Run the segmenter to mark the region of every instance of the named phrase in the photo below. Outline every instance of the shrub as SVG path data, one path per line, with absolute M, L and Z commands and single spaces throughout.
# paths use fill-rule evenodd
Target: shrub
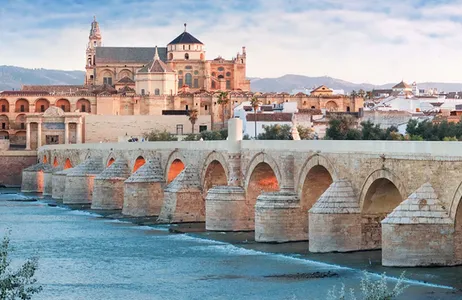
M 385 278 L 385 273 L 381 275 L 380 279 L 375 281 L 371 279 L 370 274 L 364 270 L 361 280 L 360 284 L 360 288 L 363 300 L 390 300 L 395 299 L 403 293 L 408 286 L 404 284 L 405 277 L 404 276 L 404 271 L 398 279 L 394 287 L 390 290 L 388 286 L 386 276 Z M 330 300 L 356 300 L 353 289 L 349 289 L 348 294 L 345 290 L 345 286 L 343 285 L 337 293 L 335 285 L 331 290 L 328 291 L 327 299 Z
M 148 141 L 176 141 L 179 139 L 172 134 L 166 131 L 167 130 L 161 131 L 157 130 L 153 130 L 153 131 L 147 133 L 143 133 L 143 137 Z
M 42 286 L 36 284 L 37 281 L 34 277 L 36 271 L 38 267 L 38 261 L 36 257 L 28 260 L 17 270 L 11 270 L 10 266 L 11 260 L 9 259 L 10 245 L 9 233 L 4 237 L 0 247 L 0 299 L 18 299 L 27 300 L 31 299 L 32 295 L 39 293 L 42 290 Z

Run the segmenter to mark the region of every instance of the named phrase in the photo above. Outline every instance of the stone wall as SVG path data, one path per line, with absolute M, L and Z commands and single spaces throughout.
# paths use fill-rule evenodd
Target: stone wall
M 117 142 L 119 137 L 127 136 L 127 140 L 132 136 L 139 136 L 146 132 L 154 130 L 166 131 L 173 134 L 177 133 L 177 125 L 182 125 L 183 129 L 183 134 L 188 134 L 192 132 L 192 127 L 188 116 L 168 116 L 128 115 L 124 116 L 94 115 L 89 115 L 85 117 L 85 129 L 86 127 L 85 143 L 113 142 Z M 207 126 L 207 130 L 211 129 L 211 115 L 198 116 L 195 126 L 195 132 L 198 133 L 200 126 Z
M 22 170 L 28 167 L 37 163 L 37 151 L 0 151 L 0 186 L 21 186 L 22 178 Z

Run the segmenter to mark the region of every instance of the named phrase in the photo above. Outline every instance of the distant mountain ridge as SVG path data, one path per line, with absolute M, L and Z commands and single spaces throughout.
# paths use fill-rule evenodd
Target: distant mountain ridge
M 355 90 L 389 89 L 397 83 L 391 83 L 380 85 L 376 85 L 364 83 L 354 83 L 326 76 L 320 77 L 312 77 L 301 75 L 288 74 L 277 78 L 249 78 L 251 81 L 251 90 L 257 92 L 286 92 L 290 93 L 296 89 L 310 88 L 325 85 L 333 89 L 342 89 L 348 92 Z M 13 66 L 6 66 L 4 65 L 0 67 L 0 91 L 5 90 L 20 90 L 23 84 L 44 85 L 81 85 L 84 83 L 85 71 L 71 71 L 44 69 L 31 69 Z M 423 89 L 436 88 L 440 91 L 449 92 L 455 92 L 462 91 L 462 83 L 423 82 L 418 84 L 419 89 Z
M 2 65 L 0 68 L 0 91 L 5 90 L 20 90 L 23 84 L 46 85 L 83 85 L 85 77 L 85 72 L 81 71 L 68 71 L 44 69 L 31 69 L 13 66 L 8 66 Z

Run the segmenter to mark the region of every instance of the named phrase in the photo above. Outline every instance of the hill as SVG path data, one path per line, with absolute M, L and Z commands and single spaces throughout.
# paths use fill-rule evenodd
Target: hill
M 4 66 L 0 66 L 0 90 L 19 90 L 23 84 L 50 85 L 76 85 L 83 84 L 85 76 L 85 72 L 81 71 L 66 71 L 60 70 L 38 69 L 30 69 L 12 66 Z
M 354 83 L 326 76 L 322 77 L 313 77 L 289 74 L 276 78 L 250 78 L 252 91 L 267 92 L 291 92 L 295 89 L 311 88 L 316 87 L 321 85 L 325 85 L 333 89 L 342 89 L 346 92 L 357 91 L 361 89 L 366 90 L 391 88 L 395 83 L 376 85 L 364 83 Z M 48 85 L 79 85 L 83 84 L 85 72 L 81 71 L 70 71 L 43 69 L 33 69 L 11 66 L 0 66 L 0 90 L 19 90 L 23 84 Z M 419 89 L 437 88 L 439 91 L 450 92 L 455 92 L 462 91 L 462 83 L 423 82 L 425 83 L 418 83 Z

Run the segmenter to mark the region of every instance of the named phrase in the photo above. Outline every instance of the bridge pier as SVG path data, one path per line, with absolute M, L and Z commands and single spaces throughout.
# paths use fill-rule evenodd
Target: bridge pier
M 346 180 L 335 180 L 321 196 L 309 211 L 309 252 L 344 252 L 361 250 L 361 215 L 357 197 L 350 182 Z
M 255 241 L 260 242 L 279 242 L 300 241 L 308 239 L 308 233 L 306 230 L 306 213 L 303 212 L 300 206 L 300 199 L 294 192 L 286 191 L 273 192 L 263 193 L 257 198 L 255 209 Z
M 155 158 L 147 160 L 143 166 L 142 166 L 134 173 L 130 177 L 124 181 L 123 203 L 122 214 L 127 215 L 140 217 L 145 216 L 159 216 L 164 199 L 163 189 L 164 185 L 164 179 L 163 172 L 161 168 L 159 158 L 155 157 Z
M 94 178 L 103 171 L 104 167 L 101 157 L 90 157 L 80 164 L 74 168 L 66 176 L 65 185 L 65 189 L 63 197 L 63 204 L 87 204 L 91 203 L 92 199 L 94 182 Z
M 74 168 L 67 168 L 69 169 L 64 169 L 53 174 L 52 177 L 53 184 L 52 185 L 52 197 L 53 199 L 62 200 L 64 195 L 65 189 L 66 178 L 67 174 L 71 172 Z
M 164 201 L 158 220 L 162 222 L 169 222 L 173 223 L 182 222 L 201 222 L 205 221 L 205 204 L 202 194 L 200 181 L 197 169 L 190 166 L 188 166 L 164 189 Z
M 248 211 L 244 188 L 237 186 L 215 186 L 209 190 L 206 199 L 206 230 L 215 231 L 246 231 L 253 230 L 253 223 L 249 218 L 247 213 Z
M 50 196 L 52 195 L 53 189 L 53 174 L 55 174 L 55 173 L 63 170 L 63 167 L 58 166 L 44 171 L 44 182 L 43 195 Z
M 122 209 L 124 198 L 124 181 L 130 176 L 130 170 L 127 161 L 121 158 L 115 161 L 101 173 L 94 178 L 93 196 L 91 208 L 94 209 L 109 210 Z
M 401 266 L 406 267 L 429 266 L 445 266 L 455 264 L 454 237 L 454 227 L 453 222 L 439 200 L 433 188 L 429 183 L 426 183 L 412 194 L 382 221 L 382 264 L 385 266 Z
M 22 171 L 22 177 L 21 192 L 32 193 L 42 193 L 44 186 L 44 171 L 52 168 L 50 164 L 42 163 L 38 163 L 27 168 Z

